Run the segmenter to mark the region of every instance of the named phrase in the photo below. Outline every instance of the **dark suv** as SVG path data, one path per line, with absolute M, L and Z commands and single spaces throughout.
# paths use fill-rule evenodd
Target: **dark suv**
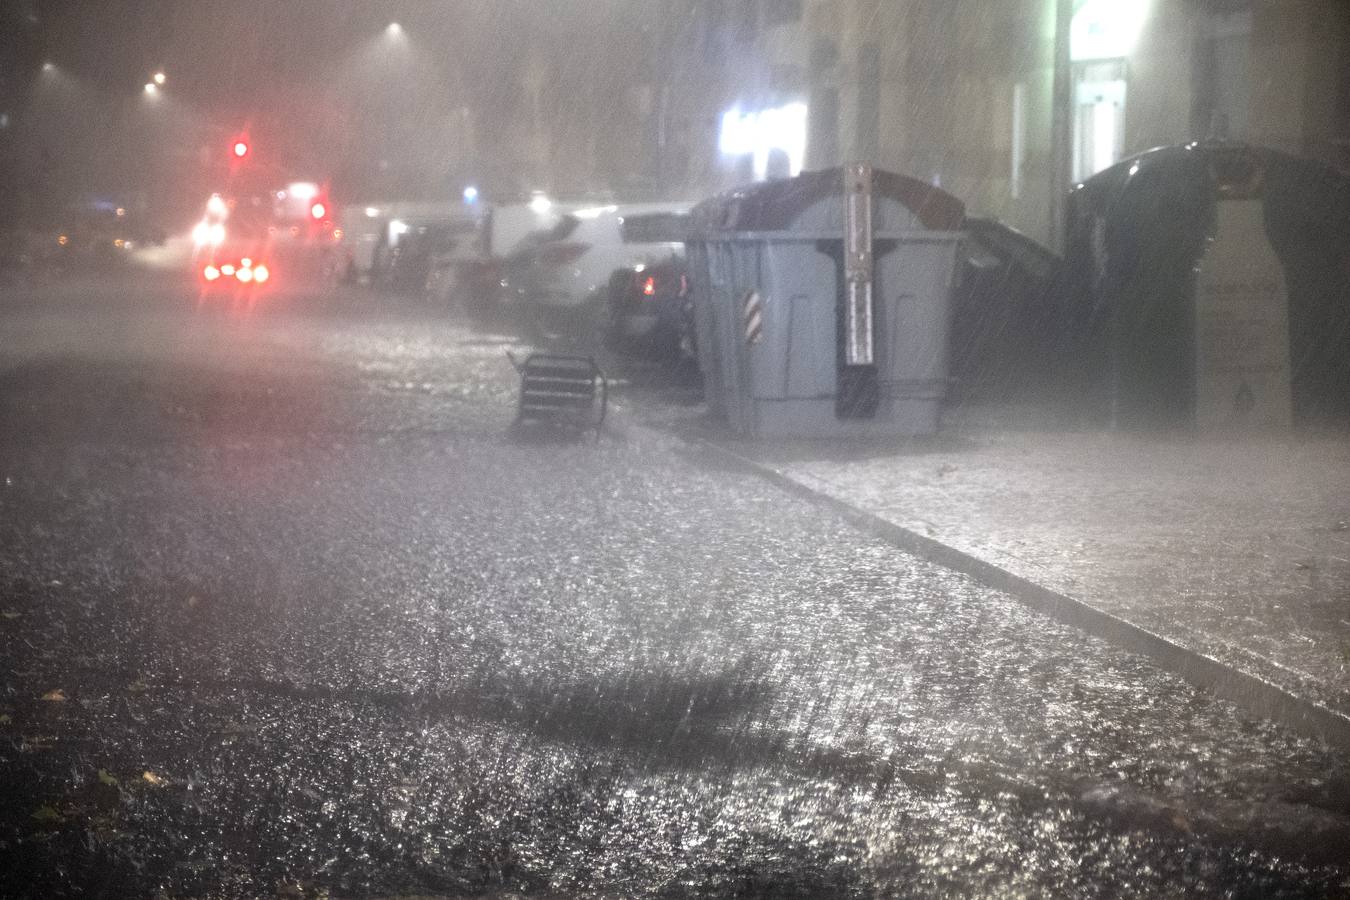
M 673 256 L 661 262 L 616 270 L 610 277 L 608 291 L 607 341 L 613 348 L 636 353 L 650 353 L 665 359 L 674 359 L 692 352 L 692 314 L 686 265 L 683 257 Z

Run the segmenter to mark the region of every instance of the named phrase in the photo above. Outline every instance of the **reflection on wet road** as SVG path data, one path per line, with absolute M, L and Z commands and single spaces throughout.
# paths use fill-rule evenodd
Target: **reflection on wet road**
M 1245 895 L 1328 896 L 1350 889 L 1350 764 L 1328 750 L 1245 716 L 1134 657 L 1033 614 L 1011 600 L 871 539 L 824 512 L 711 460 L 678 441 L 636 429 L 590 442 L 512 440 L 515 377 L 502 352 L 513 340 L 439 311 L 407 310 L 348 295 L 293 296 L 243 319 L 194 309 L 165 280 L 137 290 L 10 298 L 1 310 L 0 607 L 6 650 L 0 706 L 0 870 L 11 872 L 0 894 L 44 896 L 67 884 L 119 895 L 476 895 L 756 897 Z M 625 403 L 663 402 L 633 389 Z

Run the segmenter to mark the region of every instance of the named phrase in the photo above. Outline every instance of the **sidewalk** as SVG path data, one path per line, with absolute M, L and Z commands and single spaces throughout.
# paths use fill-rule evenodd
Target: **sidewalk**
M 1226 438 L 1148 437 L 1110 433 L 1028 432 L 966 425 L 897 449 L 839 444 L 765 445 L 719 442 L 792 481 L 1085 604 L 1345 716 L 1350 716 L 1350 435 Z

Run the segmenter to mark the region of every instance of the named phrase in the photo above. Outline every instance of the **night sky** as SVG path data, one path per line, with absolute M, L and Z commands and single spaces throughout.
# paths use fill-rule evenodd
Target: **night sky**
M 467 178 L 488 178 L 506 162 L 483 157 L 482 146 L 508 145 L 529 104 L 520 84 L 542 69 L 560 95 L 595 105 L 628 81 L 642 64 L 642 37 L 658 4 L 620 0 L 362 0 L 355 2 L 304 0 L 10 0 L 0 19 L 0 60 L 8 73 L 0 84 L 0 111 L 10 116 L 0 149 L 11 191 L 45 165 L 68 196 L 88 191 L 141 192 L 159 203 L 187 202 L 218 177 L 233 135 L 249 134 L 256 173 L 265 180 L 310 177 L 342 183 L 351 195 L 441 190 L 452 195 Z M 476 156 L 455 144 L 471 117 L 480 149 Z M 147 96 L 142 87 L 160 69 L 168 79 L 159 97 Z

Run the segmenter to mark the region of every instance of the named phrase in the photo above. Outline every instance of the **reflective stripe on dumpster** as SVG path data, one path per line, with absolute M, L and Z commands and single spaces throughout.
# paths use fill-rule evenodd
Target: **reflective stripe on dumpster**
M 761 301 L 757 291 L 751 289 L 745 293 L 742 302 L 742 313 L 744 325 L 744 333 L 746 344 L 758 344 L 762 336 L 763 314 Z

